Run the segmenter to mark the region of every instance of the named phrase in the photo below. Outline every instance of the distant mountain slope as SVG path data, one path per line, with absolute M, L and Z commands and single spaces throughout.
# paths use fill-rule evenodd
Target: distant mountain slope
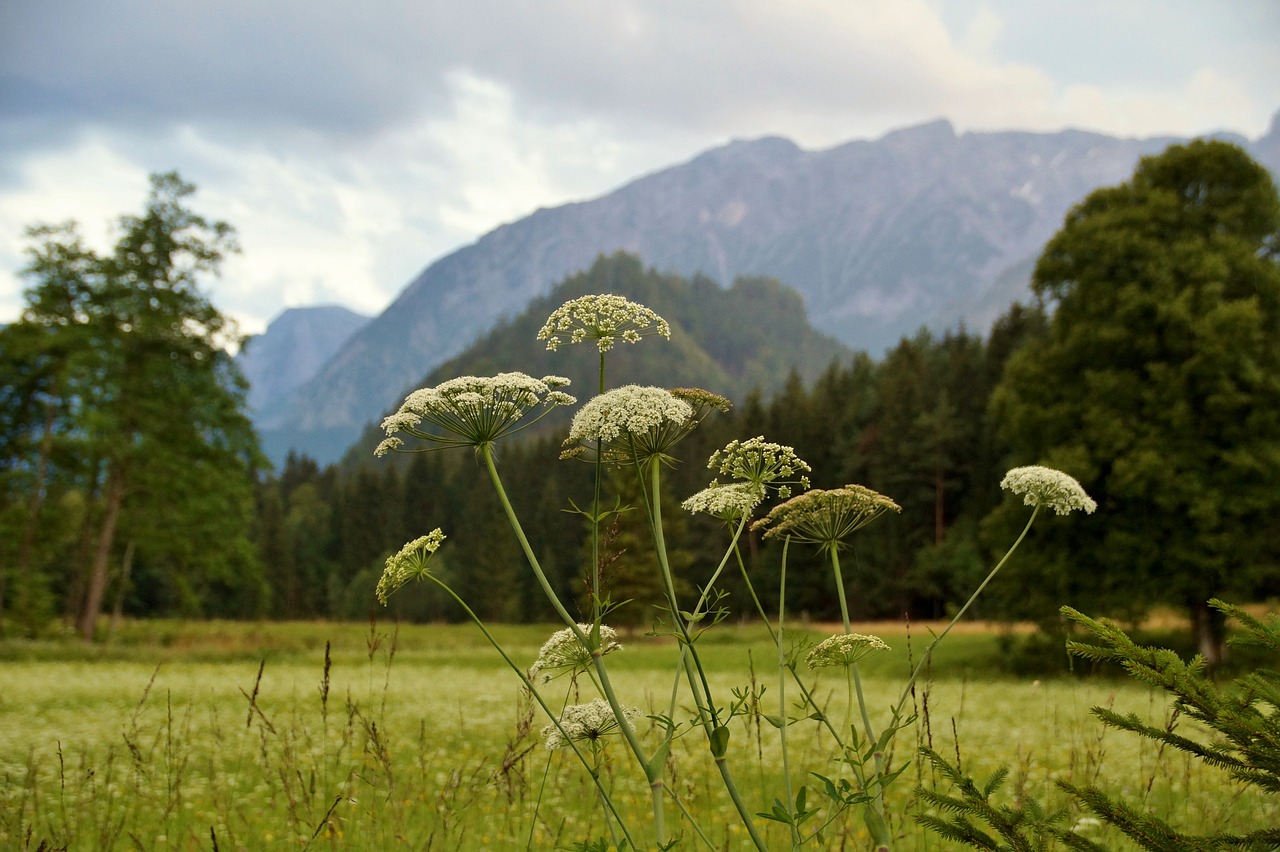
M 773 276 L 800 292 L 817 327 L 854 347 L 877 353 L 924 324 L 941 330 L 962 321 L 981 330 L 1011 301 L 1025 294 L 1026 270 L 1071 206 L 1094 188 L 1125 179 L 1140 156 L 1160 151 L 1175 139 L 1121 139 L 1074 131 L 1046 134 L 1014 132 L 956 134 L 949 123 L 941 121 L 825 150 L 805 151 L 783 138 L 735 142 L 639 180 L 596 200 L 539 210 L 433 263 L 408 285 L 388 309 L 351 338 L 317 376 L 261 413 L 259 424 L 269 430 L 288 428 L 293 445 L 324 460 L 344 434 L 353 440 L 363 425 L 413 382 L 563 278 L 589 266 L 598 254 L 626 249 L 657 269 L 687 275 L 703 273 L 724 284 L 741 275 Z M 1272 170 L 1280 136 L 1274 123 L 1269 135 L 1251 147 Z
M 742 277 L 725 289 L 707 277 L 685 278 L 645 269 L 637 256 L 619 253 L 598 259 L 587 272 L 565 279 L 549 294 L 535 299 L 520 315 L 504 321 L 459 355 L 439 366 L 413 386 L 430 386 L 461 375 L 490 375 L 505 371 L 564 376 L 572 380 L 567 390 L 584 402 L 596 392 L 599 363 L 595 344 L 564 345 L 550 353 L 536 335 L 551 312 L 565 302 L 582 295 L 605 292 L 619 294 L 653 309 L 671 325 L 671 340 L 645 339 L 634 345 L 620 343 L 607 355 L 607 380 L 610 387 L 633 383 L 669 387 L 702 387 L 741 403 L 749 391 L 758 387 L 767 395 L 782 388 L 794 370 L 803 380 L 812 381 L 836 359 L 848 359 L 852 350 L 811 326 L 800 294 L 770 278 Z M 372 450 L 384 435 L 371 426 L 353 450 L 355 461 L 372 459 Z M 397 409 L 402 395 L 387 400 L 379 414 Z
M 262 412 L 283 399 L 318 373 L 325 364 L 351 337 L 372 319 L 339 306 L 331 305 L 287 309 L 272 321 L 265 332 L 248 339 L 236 359 L 250 385 L 248 400 L 251 416 L 260 421 Z M 289 446 L 267 446 L 268 456 L 282 458 Z

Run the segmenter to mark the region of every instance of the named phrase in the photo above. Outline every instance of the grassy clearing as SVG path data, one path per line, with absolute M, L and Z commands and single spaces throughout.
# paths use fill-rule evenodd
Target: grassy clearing
M 607 834 L 585 773 L 565 753 L 547 754 L 537 734 L 547 720 L 522 700 L 515 679 L 473 629 L 463 626 L 425 626 L 147 622 L 123 624 L 113 647 L 88 649 L 57 643 L 0 644 L 0 848 L 37 848 L 40 842 L 77 849 L 470 849 L 549 848 Z M 1102 783 L 1148 805 L 1169 822 L 1200 831 L 1240 829 L 1280 822 L 1280 807 L 1181 757 L 1163 756 L 1137 738 L 1106 731 L 1087 714 L 1098 703 L 1164 720 L 1164 696 L 1119 680 L 1021 680 L 1001 676 L 991 670 L 997 636 L 969 631 L 944 643 L 928 686 L 917 693 L 918 733 L 946 754 L 960 754 L 966 771 L 982 778 L 1004 762 L 1015 769 L 1008 795 L 1030 793 L 1062 805 L 1052 779 Z M 667 769 L 670 786 L 692 808 L 718 848 L 742 849 L 742 838 L 700 741 L 693 735 L 678 740 Z M 720 627 L 699 645 L 723 695 L 754 680 L 768 687 L 762 711 L 777 713 L 775 655 L 762 628 Z M 637 635 L 625 638 L 626 652 L 609 658 L 625 702 L 664 712 L 672 684 L 670 643 Z M 764 811 L 783 788 L 775 730 L 748 717 L 734 722 L 730 754 L 748 800 Z M 904 627 L 882 630 L 894 652 L 867 661 L 865 682 L 872 707 L 894 702 L 909 665 Z M 629 822 L 643 836 L 649 811 L 647 790 L 620 743 L 612 746 L 604 771 Z M 904 849 L 946 849 L 905 819 L 918 775 L 913 767 L 897 783 L 890 801 Z M 792 765 L 836 774 L 821 739 L 808 722 L 790 727 Z M 501 627 L 496 633 L 515 659 L 531 662 L 552 627 Z M 827 848 L 865 849 L 865 832 L 856 816 L 831 828 Z M 816 691 L 839 707 L 844 683 L 819 676 Z M 568 698 L 573 685 L 560 679 L 550 688 Z M 1118 849 L 1130 848 L 1114 835 L 1094 834 Z M 681 848 L 699 848 L 686 826 Z M 769 840 L 784 849 L 784 833 L 774 830 Z

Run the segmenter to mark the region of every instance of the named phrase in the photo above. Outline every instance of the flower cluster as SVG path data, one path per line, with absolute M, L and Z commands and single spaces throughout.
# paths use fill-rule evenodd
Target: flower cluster
M 545 642 L 529 672 L 530 680 L 540 676 L 543 683 L 549 682 L 558 674 L 586 670 L 592 663 L 592 652 L 569 627 L 556 632 Z M 601 624 L 599 630 L 599 652 L 603 655 L 622 648 L 614 628 Z M 577 628 L 589 638 L 592 633 L 592 625 L 579 623 Z
M 825 547 L 836 547 L 841 540 L 888 511 L 902 511 L 892 499 L 859 485 L 847 485 L 842 488 L 829 490 L 814 489 L 778 505 L 765 517 L 753 525 L 753 529 L 764 529 L 766 538 L 786 535 Z
M 705 513 L 725 521 L 733 522 L 751 514 L 764 498 L 765 492 L 763 487 L 749 482 L 739 482 L 722 485 L 716 483 L 694 494 L 681 504 L 684 509 L 693 513 Z
M 538 333 L 537 339 L 547 341 L 547 350 L 556 351 L 562 342 L 562 335 L 568 334 L 568 343 L 578 343 L 588 339 L 595 340 L 601 353 L 609 351 L 618 339 L 635 344 L 643 335 L 654 334 L 670 339 L 670 325 L 653 311 L 618 295 L 601 294 L 584 296 L 567 302 L 552 313 Z
M 428 564 L 431 557 L 438 549 L 445 537 L 441 529 L 437 528 L 426 535 L 409 542 L 396 554 L 387 559 L 384 571 L 377 585 L 375 593 L 379 601 L 385 606 L 389 595 L 410 581 L 421 578 L 429 573 Z
M 1069 475 L 1055 469 L 1041 466 L 1027 466 L 1009 469 L 1001 483 L 1002 488 L 1023 496 L 1025 504 L 1031 506 L 1045 506 L 1051 508 L 1061 515 L 1078 509 L 1088 513 L 1093 513 L 1098 505 L 1084 490 L 1077 480 Z
M 805 461 L 797 456 L 792 447 L 764 441 L 762 435 L 745 441 L 734 440 L 710 456 L 707 466 L 725 476 L 755 485 L 762 491 L 772 488 L 784 499 L 791 495 L 791 485 L 798 485 L 803 489 L 809 489 L 809 480 L 806 474 L 812 469 Z M 712 486 L 718 485 L 717 481 L 713 481 Z
M 537 380 L 523 373 L 509 372 L 490 377 L 464 376 L 447 381 L 433 388 L 422 388 L 410 394 L 397 412 L 384 419 L 381 425 L 389 437 L 380 443 L 374 453 L 379 456 L 403 446 L 404 441 L 394 434 L 400 432 L 439 446 L 482 446 L 529 425 L 554 407 L 576 403 L 574 397 L 555 389 L 569 384 L 568 379 L 551 375 Z M 545 407 L 543 412 L 531 420 L 522 422 L 525 415 L 539 404 Z
M 606 392 L 587 402 L 574 416 L 566 443 L 589 450 L 599 444 L 603 459 L 616 464 L 647 460 L 663 454 L 688 433 L 697 423 L 693 406 L 663 388 L 626 385 Z
M 810 669 L 822 667 L 850 667 L 873 652 L 889 650 L 889 646 L 878 637 L 873 635 L 847 633 L 833 635 L 816 645 L 806 656 L 806 661 Z
M 595 745 L 602 737 L 620 730 L 621 724 L 610 705 L 601 698 L 586 704 L 570 705 L 564 708 L 559 720 L 559 729 L 554 725 L 548 725 L 541 731 L 547 750 L 554 750 L 568 746 L 570 742 L 588 741 Z M 640 711 L 634 708 L 622 707 L 623 715 L 629 721 L 640 717 Z

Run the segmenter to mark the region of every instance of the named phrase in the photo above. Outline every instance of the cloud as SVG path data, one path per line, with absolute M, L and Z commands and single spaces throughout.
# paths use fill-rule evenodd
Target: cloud
M 215 299 L 254 331 L 285 306 L 328 300 L 376 312 L 430 260 L 536 208 L 601 194 L 635 176 L 681 161 L 730 138 L 780 134 L 817 148 L 945 115 L 962 129 L 1079 127 L 1133 135 L 1190 134 L 1223 127 L 1258 135 L 1280 102 L 1280 12 L 1263 0 L 1207 4 L 1185 0 L 1086 0 L 1061 6 L 1010 0 L 537 0 L 379 0 L 357 6 L 337 0 L 114 0 L 47 0 L 0 5 L 0 322 L 17 314 L 22 225 L 74 216 L 105 238 L 103 222 L 142 203 L 147 172 L 175 168 L 202 188 L 194 205 L 237 226 L 246 252 L 228 263 Z

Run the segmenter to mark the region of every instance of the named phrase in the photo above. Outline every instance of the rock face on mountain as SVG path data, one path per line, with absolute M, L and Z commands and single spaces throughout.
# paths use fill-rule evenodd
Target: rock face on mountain
M 396 405 L 409 385 L 570 274 L 587 268 L 599 254 L 625 249 L 656 269 L 686 275 L 702 273 L 727 286 L 738 275 L 772 276 L 801 292 L 815 327 L 856 348 L 877 354 L 924 324 L 939 330 L 962 323 L 981 331 L 1014 300 L 1025 296 L 1029 271 L 1044 242 L 1057 230 L 1069 208 L 1094 188 L 1126 179 L 1140 156 L 1158 152 L 1177 139 L 1119 139 L 1075 130 L 1049 134 L 1010 132 L 957 134 L 949 123 L 940 121 L 824 150 L 806 151 L 780 137 L 734 142 L 677 166 L 643 177 L 601 198 L 540 211 L 497 229 L 427 267 L 385 312 L 352 336 L 312 379 L 261 412 L 258 423 L 267 433 L 289 427 L 291 445 L 324 460 L 337 457 L 331 445 Z M 1280 133 L 1274 123 L 1269 136 L 1248 147 L 1274 172 Z

